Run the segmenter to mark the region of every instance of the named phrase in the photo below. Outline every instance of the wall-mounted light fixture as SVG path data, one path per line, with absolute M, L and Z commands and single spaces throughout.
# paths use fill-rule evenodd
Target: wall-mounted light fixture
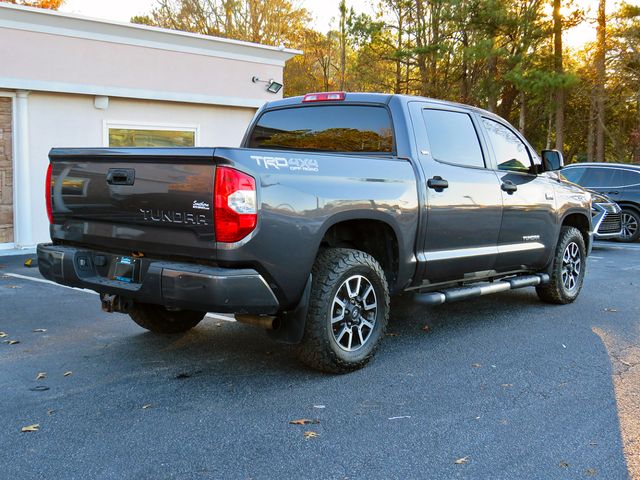
M 268 80 L 262 80 L 258 77 L 253 75 L 252 79 L 252 83 L 263 83 L 267 84 L 266 90 L 271 93 L 276 94 L 282 89 L 283 85 L 284 84 L 274 81 L 276 80 L 271 79 L 267 81 Z

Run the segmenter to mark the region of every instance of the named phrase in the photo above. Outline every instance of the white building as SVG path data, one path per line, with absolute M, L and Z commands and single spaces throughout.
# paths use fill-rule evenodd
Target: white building
M 131 24 L 84 18 L 79 16 L 0 3 L 0 250 L 32 247 L 37 243 L 50 240 L 43 193 L 49 150 L 54 147 L 150 145 L 237 146 L 256 109 L 265 102 L 282 96 L 267 91 L 267 83 L 253 81 L 253 77 L 282 83 L 284 63 L 298 51 Z

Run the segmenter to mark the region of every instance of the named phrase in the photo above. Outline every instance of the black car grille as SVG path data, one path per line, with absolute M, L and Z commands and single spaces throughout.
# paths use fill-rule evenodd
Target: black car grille
M 621 222 L 621 213 L 607 213 L 603 219 L 598 229 L 598 233 L 603 234 L 620 232 L 622 227 Z

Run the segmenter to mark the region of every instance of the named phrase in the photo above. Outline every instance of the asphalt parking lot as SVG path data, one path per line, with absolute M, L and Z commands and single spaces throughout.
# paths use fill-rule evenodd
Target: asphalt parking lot
M 640 244 L 598 243 L 590 259 L 584 290 L 576 303 L 562 307 L 541 304 L 531 288 L 438 307 L 419 307 L 407 299 L 397 300 L 389 333 L 375 360 L 364 370 L 340 377 L 320 374 L 300 367 L 291 348 L 275 344 L 256 328 L 210 317 L 189 333 L 160 338 L 139 328 L 126 315 L 102 313 L 96 295 L 39 282 L 38 268 L 24 268 L 24 257 L 0 257 L 0 331 L 7 333 L 0 346 L 0 478 L 155 478 L 293 479 L 534 478 L 640 478 Z M 38 431 L 22 432 L 20 428 L 39 423 Z M 306 425 L 289 424 L 298 418 L 315 421 Z

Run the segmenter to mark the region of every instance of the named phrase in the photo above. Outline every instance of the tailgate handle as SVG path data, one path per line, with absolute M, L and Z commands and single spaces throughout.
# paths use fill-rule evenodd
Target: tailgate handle
M 106 177 L 106 182 L 110 185 L 133 185 L 135 181 L 135 169 L 130 169 L 114 168 L 108 170 Z

